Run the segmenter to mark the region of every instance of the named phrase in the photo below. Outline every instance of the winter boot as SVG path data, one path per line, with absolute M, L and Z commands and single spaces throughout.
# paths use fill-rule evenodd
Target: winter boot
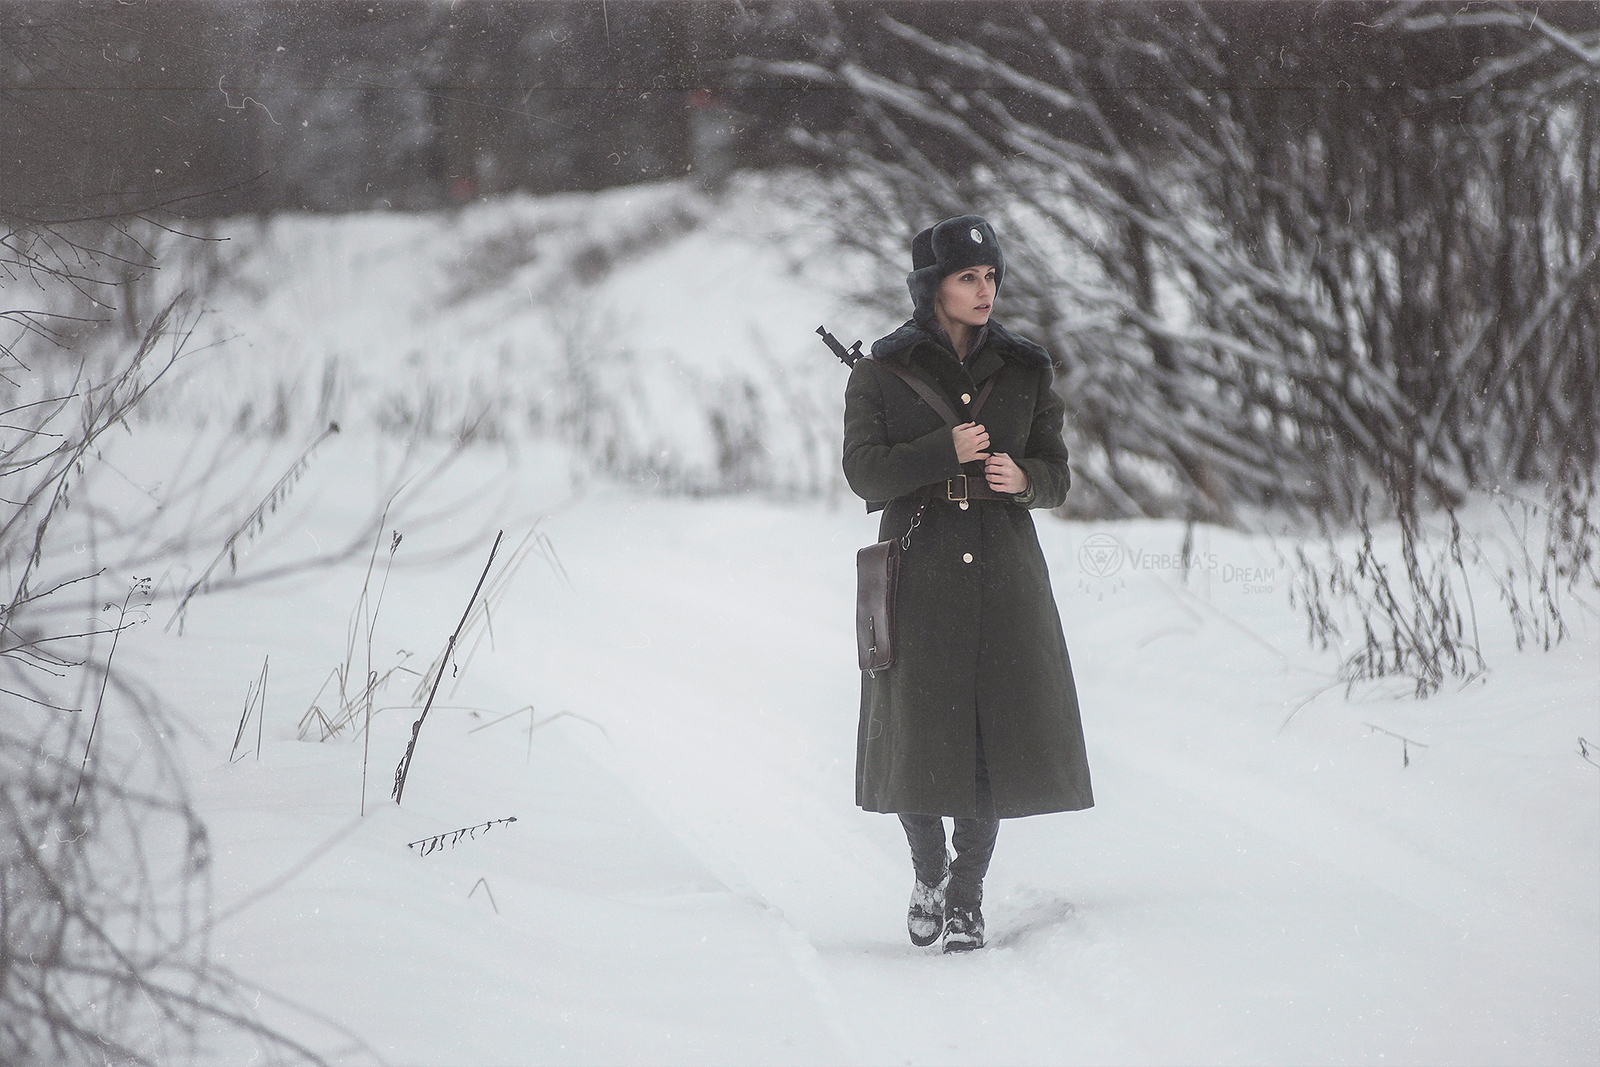
M 943 934 L 943 951 L 947 953 L 966 951 L 982 948 L 984 944 L 984 921 L 980 907 L 976 905 L 965 906 L 952 904 L 947 906 L 944 913 Z
M 908 930 L 912 943 L 919 947 L 926 947 L 938 940 L 944 923 L 946 890 L 949 883 L 948 866 L 937 885 L 928 885 L 916 878 L 908 910 Z

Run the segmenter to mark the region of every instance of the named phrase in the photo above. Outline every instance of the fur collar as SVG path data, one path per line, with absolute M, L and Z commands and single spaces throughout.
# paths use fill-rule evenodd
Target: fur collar
M 1045 369 L 1051 365 L 1050 355 L 1042 346 L 1007 329 L 992 319 L 988 325 L 988 345 L 993 346 L 1001 355 L 1029 366 Z M 935 341 L 934 333 L 913 319 L 908 321 L 894 332 L 874 342 L 870 349 L 872 358 L 887 362 L 906 363 L 913 348 L 922 341 Z

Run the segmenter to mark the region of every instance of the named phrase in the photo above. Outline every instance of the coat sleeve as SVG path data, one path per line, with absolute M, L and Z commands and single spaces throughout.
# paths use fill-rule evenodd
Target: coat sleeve
M 855 363 L 846 389 L 843 459 L 843 470 L 852 491 L 870 503 L 895 499 L 925 485 L 960 475 L 963 470 L 958 462 L 950 429 L 944 426 L 910 442 L 891 443 L 888 438 L 882 383 L 867 359 Z
M 1052 387 L 1052 373 L 1047 369 L 1041 372 L 1043 378 L 1037 397 L 1025 453 L 1018 462 L 1029 478 L 1028 490 L 1013 497 L 1016 503 L 1031 508 L 1055 508 L 1063 503 L 1071 481 L 1067 449 L 1063 439 L 1064 403 Z

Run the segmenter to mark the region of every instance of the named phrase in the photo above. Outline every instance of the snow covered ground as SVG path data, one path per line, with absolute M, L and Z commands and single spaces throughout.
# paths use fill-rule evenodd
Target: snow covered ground
M 1202 530 L 1203 571 L 1173 570 L 1180 525 L 1039 522 L 1078 675 L 1098 804 L 1091 812 L 1005 822 L 987 892 L 990 948 L 965 958 L 912 948 L 903 928 L 911 870 L 896 820 L 854 809 L 852 784 L 857 681 L 851 644 L 852 553 L 876 528 L 857 507 L 738 498 L 666 499 L 604 482 L 574 484 L 568 461 L 554 448 L 531 460 L 480 449 L 389 519 L 403 535 L 374 625 L 373 664 L 431 660 L 457 625 L 499 527 L 513 546 L 538 525 L 559 564 L 528 556 L 493 607 L 492 644 L 465 642 L 421 731 L 402 806 L 387 798 L 416 713 L 406 681 L 383 691 L 368 752 L 351 730 L 329 741 L 299 740 L 298 722 L 344 651 L 367 560 L 196 599 L 180 636 L 160 632 L 164 612 L 121 644 L 122 665 L 159 686 L 186 724 L 193 794 L 213 833 L 220 961 L 262 988 L 261 1013 L 343 1063 L 567 1063 L 1593 1063 L 1600 1026 L 1600 770 L 1580 758 L 1576 738 L 1600 735 L 1600 626 L 1591 610 L 1572 611 L 1573 636 L 1551 654 L 1492 649 L 1489 679 L 1420 703 L 1378 686 L 1345 700 L 1329 655 L 1308 652 L 1274 546 L 1264 538 Z M 350 436 L 326 444 L 269 537 L 241 563 L 242 574 L 346 541 L 375 498 L 369 477 L 389 443 Z M 265 713 L 230 760 L 247 689 L 271 657 Z M 1124 565 L 1107 578 L 1082 553 L 1108 535 L 1125 546 Z M 408 841 L 515 817 L 423 856 Z M 448 498 L 448 519 L 422 515 Z M 107 744 L 139 743 L 108 728 Z
M 543 359 L 551 319 L 511 299 L 555 252 L 503 263 L 474 296 L 448 295 L 449 233 L 534 232 L 576 200 L 506 205 L 475 220 L 278 220 L 264 242 L 294 255 L 241 251 L 240 283 L 213 296 L 222 345 L 164 398 L 164 414 L 111 447 L 98 503 L 106 515 L 197 479 L 198 455 L 281 391 L 283 437 L 245 440 L 210 483 L 248 508 L 329 416 L 347 423 L 239 557 L 244 577 L 362 546 L 342 561 L 199 596 L 168 633 L 173 594 L 198 575 L 221 539 L 160 555 L 150 623 L 122 636 L 117 663 L 170 703 L 215 857 L 214 948 L 263 1017 L 340 1063 L 1593 1063 L 1600 1058 L 1600 770 L 1580 754 L 1578 738 L 1600 741 L 1600 620 L 1593 599 L 1566 603 L 1571 636 L 1553 651 L 1517 653 L 1488 584 L 1479 587 L 1488 678 L 1417 703 L 1404 682 L 1345 690 L 1288 602 L 1290 542 L 1217 530 L 1197 531 L 1198 570 L 1179 567 L 1180 523 L 1079 524 L 1037 515 L 1080 688 L 1097 808 L 1004 823 L 987 889 L 988 949 L 956 958 L 910 946 L 903 925 L 912 872 L 897 820 L 852 805 L 857 682 L 852 646 L 853 551 L 875 538 L 877 521 L 840 492 L 825 435 L 845 375 L 808 332 L 828 315 L 845 342 L 873 330 L 736 219 L 695 227 L 631 254 L 583 297 L 615 341 L 604 358 Z M 425 668 L 456 628 L 498 529 L 503 563 L 529 535 L 542 535 L 455 656 L 418 741 L 402 805 L 387 797 L 417 714 L 416 679 L 396 674 L 380 695 L 370 735 L 303 736 L 302 720 L 345 654 L 375 532 L 382 546 L 369 590 L 381 584 L 393 529 L 402 534 L 371 633 L 372 668 Z M 441 474 L 421 474 L 447 447 L 438 441 L 409 456 L 380 413 L 431 394 L 448 414 L 468 409 L 441 392 L 454 377 L 503 404 L 499 442 L 467 446 Z M 724 387 L 754 398 L 768 436 L 743 439 L 706 421 Z M 684 489 L 764 484 L 765 494 L 663 496 L 638 472 L 654 447 Z M 580 416 L 585 381 L 616 402 L 611 430 Z M 269 684 L 234 752 L 242 711 L 266 659 Z M 226 531 L 228 508 L 165 517 Z M 108 717 L 100 744 L 135 747 L 140 736 Z M 430 851 L 407 844 L 494 822 Z M 409 474 L 380 533 L 368 525 Z M 357 627 L 354 670 L 366 670 L 367 630 Z M 765 344 L 773 358 L 759 373 L 745 356 Z M 627 220 L 614 192 L 605 217 Z

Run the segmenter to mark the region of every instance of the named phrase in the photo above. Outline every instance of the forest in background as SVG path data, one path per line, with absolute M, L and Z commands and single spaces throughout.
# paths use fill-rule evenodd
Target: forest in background
M 826 218 L 840 241 L 884 262 L 883 283 L 868 300 L 899 314 L 907 236 L 938 217 L 974 209 L 996 218 L 1013 253 L 1005 319 L 1044 339 L 1059 361 L 1090 512 L 1229 520 L 1258 505 L 1349 521 L 1374 485 L 1398 509 L 1456 503 L 1471 489 L 1538 480 L 1587 481 L 1600 449 L 1600 7 L 1591 5 L 1001 3 L 395 3 L 191 2 L 120 4 L 64 2 L 0 4 L 0 107 L 11 148 L 0 162 L 0 213 L 19 227 L 161 207 L 174 219 L 217 214 L 441 208 L 500 193 L 585 190 L 690 175 L 713 189 L 734 170 L 810 165 L 842 180 Z
M 795 162 L 785 129 L 847 106 L 840 96 L 800 87 L 734 93 L 727 64 L 773 37 L 770 13 L 738 5 L 688 2 L 632 3 L 383 0 L 367 3 L 272 0 L 171 0 L 155 4 L 8 1 L 0 4 L 0 98 L 10 149 L 0 161 L 0 203 L 40 213 L 57 204 L 132 208 L 181 197 L 186 216 L 255 212 L 440 208 L 496 193 L 590 190 L 708 170 L 713 181 L 733 168 Z

